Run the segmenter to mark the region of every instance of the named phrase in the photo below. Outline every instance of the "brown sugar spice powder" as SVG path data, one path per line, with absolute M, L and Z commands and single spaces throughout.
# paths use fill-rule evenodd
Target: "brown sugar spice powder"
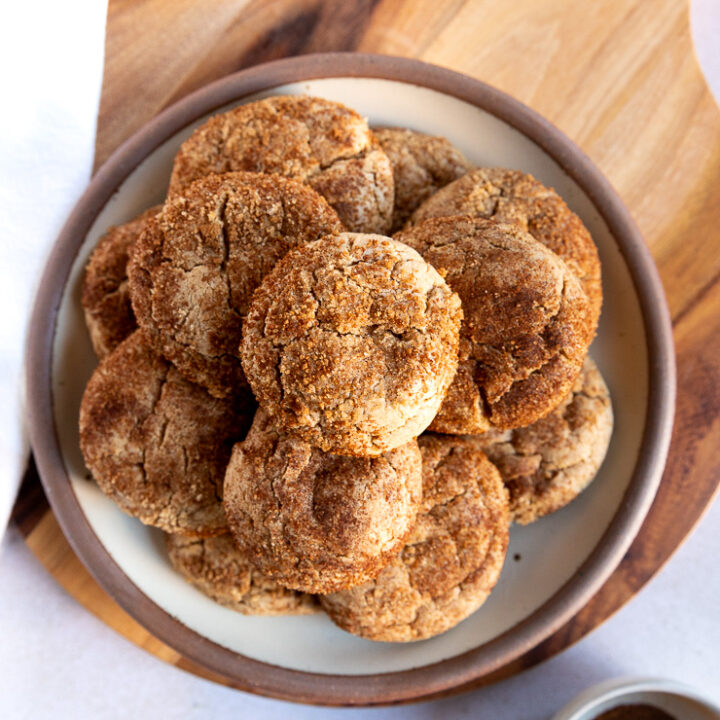
M 669 714 L 653 705 L 643 704 L 627 704 L 612 708 L 595 717 L 594 720 L 678 720 L 674 716 Z

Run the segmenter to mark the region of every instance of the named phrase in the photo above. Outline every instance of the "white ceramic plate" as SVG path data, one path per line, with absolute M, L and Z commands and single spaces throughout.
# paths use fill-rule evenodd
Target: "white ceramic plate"
M 394 79 L 354 77 L 323 78 L 272 86 L 254 94 L 238 93 L 242 103 L 274 94 L 312 94 L 345 103 L 367 117 L 372 125 L 403 126 L 449 138 L 476 165 L 495 165 L 524 170 L 555 189 L 587 225 L 598 247 L 603 269 L 604 304 L 598 334 L 590 350 L 610 388 L 616 423 L 607 458 L 593 484 L 570 506 L 527 527 L 513 526 L 506 563 L 499 583 L 485 605 L 457 627 L 434 639 L 410 644 L 373 643 L 342 632 L 325 615 L 271 618 L 244 616 L 217 605 L 185 582 L 168 564 L 161 533 L 122 513 L 88 478 L 79 449 L 77 419 L 83 389 L 96 364 L 82 316 L 80 290 L 83 268 L 93 247 L 109 225 L 124 223 L 164 199 L 174 154 L 193 129 L 212 113 L 205 114 L 158 145 L 123 178 L 107 201 L 99 195 L 90 211 L 91 224 L 84 237 L 73 238 L 77 250 L 66 284 L 58 290 L 57 330 L 52 341 L 49 374 L 59 452 L 78 507 L 106 554 L 149 601 L 194 633 L 232 652 L 280 668 L 320 674 L 359 676 L 408 671 L 456 657 L 510 634 L 530 618 L 547 613 L 548 603 L 559 605 L 530 643 L 547 635 L 579 607 L 613 569 L 638 528 L 652 498 L 664 460 L 671 413 L 659 426 L 659 461 L 653 460 L 651 478 L 625 500 L 632 508 L 625 508 L 622 532 L 612 531 L 613 543 L 603 549 L 603 537 L 620 510 L 630 484 L 637 481 L 638 460 L 645 442 L 651 378 L 647 310 L 627 261 L 627 251 L 608 225 L 608 217 L 568 173 L 568 160 L 552 154 L 509 122 L 454 94 Z M 606 553 L 601 568 L 558 604 L 567 583 L 578 580 L 577 571 L 592 555 Z M 47 462 L 36 446 L 40 470 L 47 488 Z M 75 532 L 69 519 L 64 526 L 72 541 Z M 50 501 L 62 492 L 51 482 Z M 217 108 L 223 110 L 238 104 L 237 99 Z M 99 574 L 92 557 L 89 570 Z

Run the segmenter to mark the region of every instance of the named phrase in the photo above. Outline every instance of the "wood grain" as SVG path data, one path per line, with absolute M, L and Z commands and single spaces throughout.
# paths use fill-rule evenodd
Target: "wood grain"
M 608 177 L 630 209 L 658 264 L 673 318 L 678 362 L 678 393 L 676 423 L 668 463 L 657 498 L 635 542 L 612 577 L 573 620 L 539 646 L 486 681 L 516 672 L 556 653 L 582 637 L 625 603 L 654 575 L 697 522 L 720 482 L 720 265 L 720 116 L 693 56 L 685 2 L 671 0 L 610 0 L 594 3 L 560 0 L 517 0 L 512 3 L 421 0 L 347 0 L 342 4 L 324 0 L 207 0 L 200 4 L 189 0 L 109 0 L 105 66 L 96 145 L 96 166 L 102 163 L 116 147 L 164 107 L 210 81 L 241 68 L 283 56 L 329 50 L 358 50 L 414 57 L 461 71 L 502 89 L 539 111 L 579 144 Z M 97 586 L 71 551 L 30 474 L 14 514 L 30 546 L 63 587 L 111 627 L 164 660 L 210 678 L 209 674 L 150 636 Z

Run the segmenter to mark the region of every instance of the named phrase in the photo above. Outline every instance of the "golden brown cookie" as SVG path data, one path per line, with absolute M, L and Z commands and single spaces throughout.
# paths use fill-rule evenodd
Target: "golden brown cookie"
M 147 210 L 131 221 L 121 226 L 111 227 L 99 241 L 89 260 L 85 270 L 81 299 L 85 320 L 94 350 L 99 358 L 104 357 L 138 327 L 132 311 L 127 284 L 127 267 L 129 251 L 144 228 L 147 220 L 155 215 L 163 208 L 160 204 Z
M 423 470 L 423 506 L 413 531 L 401 553 L 372 580 L 356 587 L 320 597 L 323 607 L 334 622 L 347 631 L 369 639 L 381 641 L 412 641 L 428 638 L 450 629 L 481 606 L 499 579 L 507 549 L 509 520 L 507 492 L 497 470 L 472 442 L 463 438 L 427 434 L 419 438 Z
M 319 610 L 318 601 L 311 595 L 286 589 L 267 579 L 250 564 L 247 558 L 236 546 L 230 533 L 210 538 L 191 538 L 179 535 L 166 535 L 166 545 L 172 566 L 189 582 L 203 593 L 220 604 L 247 615 L 309 614 Z
M 225 477 L 224 504 L 229 526 L 240 549 L 263 574 L 285 587 L 312 593 L 330 592 L 358 584 L 377 574 L 403 546 L 416 517 L 422 494 L 421 457 L 415 440 L 377 458 L 351 458 L 325 454 L 304 442 L 279 433 L 270 417 L 260 408 L 245 440 L 235 446 Z
M 221 502 L 224 473 L 234 442 L 244 437 L 254 410 L 254 402 L 247 396 L 230 401 L 213 398 L 202 388 L 183 379 L 177 371 L 152 350 L 142 330 L 137 330 L 101 361 L 87 385 L 80 408 L 80 445 L 87 466 L 101 489 L 127 513 L 168 532 L 197 536 L 208 536 L 226 532 L 227 528 Z
M 468 172 L 472 167 L 459 150 L 443 137 L 433 136 L 403 128 L 381 128 L 374 130 L 375 136 L 391 162 L 395 185 L 395 197 L 393 213 L 392 232 L 399 230 L 418 207 L 428 198 L 440 189 Z
M 600 313 L 602 301 L 601 269 L 598 253 L 590 234 L 578 216 L 574 214 L 552 188 L 546 187 L 530 175 L 522 172 L 503 168 L 480 168 L 472 171 L 439 191 L 417 209 L 411 220 L 412 225 L 433 217 L 457 215 L 491 218 L 499 222 L 517 225 L 560 256 L 580 280 L 590 303 L 590 314 L 594 332 Z
M 242 347 L 243 368 L 257 399 L 277 421 L 279 428 L 329 453 L 374 457 L 414 439 L 430 424 L 452 379 L 456 367 L 458 334 L 462 315 L 459 300 L 436 271 L 411 248 L 381 236 L 345 233 L 297 248 L 286 255 L 265 278 L 255 294 L 245 322 Z
M 175 159 L 169 193 L 175 193 L 197 179 L 211 173 L 246 171 L 278 174 L 308 184 L 323 196 L 337 212 L 346 228 L 351 231 L 384 233 L 389 231 L 392 215 L 394 187 L 390 162 L 370 131 L 366 121 L 354 111 L 336 102 L 307 96 L 276 96 L 237 107 L 209 119 L 182 145 Z
M 150 220 L 134 248 L 128 270 L 131 298 L 139 325 L 149 331 L 154 345 L 187 379 L 202 385 L 217 397 L 225 397 L 246 385 L 239 358 L 242 323 L 253 292 L 264 276 L 289 249 L 343 229 L 336 214 L 319 195 L 305 185 L 284 178 L 250 173 L 234 173 L 203 178 L 168 200 L 159 215 Z
M 448 284 L 461 298 L 464 316 L 460 344 L 458 370 L 431 429 L 441 432 L 464 434 L 482 433 L 492 427 L 507 429 L 529 425 L 550 412 L 569 391 L 579 373 L 593 333 L 587 298 L 577 278 L 557 255 L 517 227 L 479 218 L 449 217 L 430 219 L 395 235 L 397 239 L 413 247 L 446 278 Z
M 510 493 L 511 514 L 516 522 L 526 524 L 562 508 L 574 499 L 594 478 L 606 454 L 613 426 L 613 415 L 608 389 L 594 362 L 588 356 L 572 390 L 551 413 L 528 427 L 504 432 L 492 430 L 473 439 L 498 468 Z

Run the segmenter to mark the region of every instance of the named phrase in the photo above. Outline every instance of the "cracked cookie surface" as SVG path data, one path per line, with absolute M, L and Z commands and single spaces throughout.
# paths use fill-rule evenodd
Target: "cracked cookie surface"
M 613 416 L 608 388 L 592 359 L 587 356 L 582 370 L 570 392 L 550 414 L 525 428 L 501 432 L 492 430 L 472 439 L 498 468 L 510 493 L 511 513 L 515 522 L 522 524 L 530 523 L 567 505 L 593 480 L 606 454 L 612 432 Z
M 239 350 L 243 320 L 253 292 L 264 276 L 290 248 L 342 230 L 342 226 L 336 214 L 319 195 L 306 186 L 284 178 L 252 173 L 232 173 L 203 178 L 166 202 L 161 213 L 150 220 L 135 246 L 128 269 L 131 298 L 139 325 L 148 331 L 155 348 L 170 361 L 190 380 L 204 386 L 216 397 L 228 396 L 246 384 L 240 363 Z
M 269 415 L 260 407 L 245 440 L 235 446 L 226 473 L 224 489 L 224 505 L 230 529 L 239 548 L 262 573 L 285 587 L 312 593 L 327 593 L 360 583 L 377 574 L 403 546 L 416 518 L 422 495 L 421 455 L 415 440 L 376 458 L 351 458 L 323 453 L 307 443 L 280 433 Z
M 416 224 L 428 218 L 457 215 L 491 218 L 502 223 L 515 224 L 557 254 L 565 261 L 581 282 L 589 301 L 592 330 L 596 328 L 602 303 L 601 266 L 596 247 L 590 234 L 578 216 L 573 213 L 557 193 L 528 174 L 503 168 L 478 168 L 440 190 L 417 209 L 410 222 Z
M 259 615 L 308 614 L 320 611 L 318 601 L 311 595 L 286 589 L 269 580 L 252 566 L 245 555 L 236 546 L 230 533 L 210 538 L 190 538 L 179 535 L 166 535 L 166 545 L 171 564 L 184 578 L 203 593 L 220 604 L 246 615 Z
M 316 241 L 290 252 L 269 272 L 255 294 L 243 328 L 242 365 L 257 399 L 275 419 L 279 428 L 325 451 L 344 455 L 377 456 L 416 437 L 430 424 L 453 377 L 457 363 L 458 336 L 462 314 L 459 297 L 450 290 L 440 275 L 411 248 L 383 236 L 346 233 Z
M 447 283 L 461 298 L 464 316 L 461 332 L 458 370 L 430 430 L 461 434 L 480 434 L 492 427 L 507 429 L 529 425 L 551 411 L 568 392 L 579 373 L 592 335 L 587 298 L 577 278 L 557 255 L 516 226 L 497 223 L 491 220 L 458 216 L 430 219 L 397 234 L 395 238 L 413 247 L 446 278 Z
M 80 408 L 80 445 L 87 466 L 100 488 L 127 513 L 168 532 L 199 536 L 208 536 L 227 532 L 227 527 L 221 502 L 224 473 L 234 442 L 243 438 L 251 420 L 255 405 L 248 394 L 230 401 L 213 398 L 202 388 L 187 381 L 170 365 L 152 350 L 142 330 L 137 330 L 101 361 L 87 385 Z
M 473 167 L 460 152 L 444 137 L 434 136 L 403 128 L 374 128 L 373 132 L 390 160 L 392 166 L 395 185 L 395 196 L 393 212 L 392 232 L 399 230 L 418 207 L 438 190 L 467 173 Z
M 110 228 L 100 239 L 87 264 L 84 275 L 81 300 L 86 324 L 95 353 L 101 359 L 138 327 L 132 309 L 128 290 L 127 267 L 129 252 L 144 228 L 147 220 L 156 215 L 163 207 L 159 205 L 144 212 L 128 223 Z
M 333 621 L 348 632 L 373 640 L 400 642 L 420 640 L 445 632 L 472 613 L 484 602 L 499 578 L 507 551 L 509 520 L 507 492 L 496 468 L 473 443 L 463 438 L 425 434 L 418 439 L 422 454 L 423 504 L 414 528 L 401 553 L 372 580 L 356 587 L 321 597 L 321 604 Z
M 346 228 L 351 231 L 384 233 L 389 231 L 392 216 L 394 185 L 390 161 L 377 142 L 364 119 L 356 112 L 336 102 L 308 96 L 277 96 L 244 105 L 210 118 L 182 145 L 175 159 L 170 184 L 169 195 L 177 192 L 193 181 L 208 174 L 236 171 L 247 171 L 278 174 L 308 184 L 324 196 L 337 212 Z

